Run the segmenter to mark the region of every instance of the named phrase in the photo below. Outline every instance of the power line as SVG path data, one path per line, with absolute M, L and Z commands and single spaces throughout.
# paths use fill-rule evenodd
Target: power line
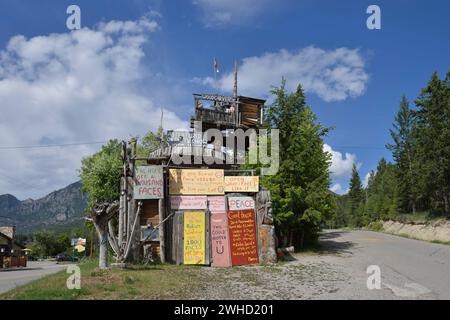
M 76 143 L 56 144 L 41 145 L 23 146 L 0 146 L 0 150 L 9 150 L 28 149 L 45 148 L 64 147 L 77 146 L 88 145 L 103 144 L 107 142 L 108 141 L 96 141 L 94 142 L 82 142 Z

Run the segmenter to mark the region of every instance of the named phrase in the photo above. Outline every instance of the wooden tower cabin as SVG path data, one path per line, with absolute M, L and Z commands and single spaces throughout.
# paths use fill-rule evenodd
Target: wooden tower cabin
M 164 262 L 218 266 L 231 266 L 272 262 L 276 261 L 275 234 L 272 218 L 270 192 L 260 187 L 259 178 L 254 170 L 242 170 L 236 162 L 219 161 L 209 164 L 195 156 L 206 155 L 219 160 L 230 154 L 225 139 L 236 130 L 258 129 L 263 126 L 264 100 L 237 95 L 236 89 L 234 96 L 225 96 L 210 94 L 194 94 L 194 114 L 191 120 L 191 131 L 168 131 L 168 143 L 155 150 L 147 157 L 136 157 L 136 141 L 123 142 L 122 158 L 123 162 L 118 234 L 114 238 L 116 248 L 131 247 L 128 257 L 122 255 L 122 261 L 159 259 Z M 204 134 L 209 128 L 223 133 L 222 148 L 216 148 L 217 142 L 205 140 Z M 178 153 L 192 161 L 176 162 Z M 232 149 L 231 154 L 236 154 L 236 150 Z

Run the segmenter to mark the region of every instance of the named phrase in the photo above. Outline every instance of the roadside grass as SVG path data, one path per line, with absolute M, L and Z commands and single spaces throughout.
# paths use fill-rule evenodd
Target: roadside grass
M 43 278 L 0 295 L 0 300 L 72 300 L 132 299 L 190 299 L 193 286 L 198 288 L 197 280 L 200 275 L 192 271 L 198 271 L 199 267 L 181 266 L 166 264 L 151 265 L 147 266 L 140 265 L 125 269 L 112 269 L 104 271 L 97 270 L 97 261 L 86 261 L 79 264 L 81 271 L 81 289 L 69 290 L 65 284 L 70 275 L 65 270 Z
M 423 211 L 421 212 L 416 212 L 414 215 L 413 213 L 397 214 L 395 216 L 391 217 L 392 220 L 405 223 L 412 222 L 427 222 L 445 219 L 446 217 L 440 214 L 428 211 Z

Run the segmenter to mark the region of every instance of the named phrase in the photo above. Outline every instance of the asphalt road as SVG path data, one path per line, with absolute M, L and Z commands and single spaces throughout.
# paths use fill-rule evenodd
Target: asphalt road
M 315 297 L 319 299 L 450 299 L 450 246 L 437 244 L 369 231 L 327 231 L 322 234 L 321 241 L 327 253 L 317 257 L 310 257 L 310 261 L 325 263 L 342 273 L 347 275 L 346 280 L 338 284 L 339 290 Z M 378 266 L 381 273 L 381 288 L 369 290 L 367 286 L 368 275 L 367 268 L 372 265 Z M 304 257 L 298 259 L 305 261 Z
M 8 291 L 18 286 L 26 284 L 34 280 L 36 280 L 47 275 L 55 273 L 67 267 L 67 265 L 59 265 L 54 262 L 47 262 L 45 261 L 41 262 L 29 261 L 27 264 L 27 268 L 11 270 L 1 269 L 0 274 L 0 294 Z

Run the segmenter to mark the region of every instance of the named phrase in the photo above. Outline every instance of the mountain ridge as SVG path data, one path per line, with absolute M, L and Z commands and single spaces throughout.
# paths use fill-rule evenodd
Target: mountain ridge
M 83 194 L 81 190 L 81 180 L 71 184 L 66 187 L 52 192 L 43 197 L 36 200 L 31 199 L 21 200 L 17 199 L 14 195 L 8 194 L 0 195 L 0 226 L 6 225 L 10 226 L 12 225 L 16 226 L 17 232 L 25 234 L 40 230 L 48 230 L 69 228 L 82 226 L 84 222 L 84 213 L 88 203 L 88 196 Z

